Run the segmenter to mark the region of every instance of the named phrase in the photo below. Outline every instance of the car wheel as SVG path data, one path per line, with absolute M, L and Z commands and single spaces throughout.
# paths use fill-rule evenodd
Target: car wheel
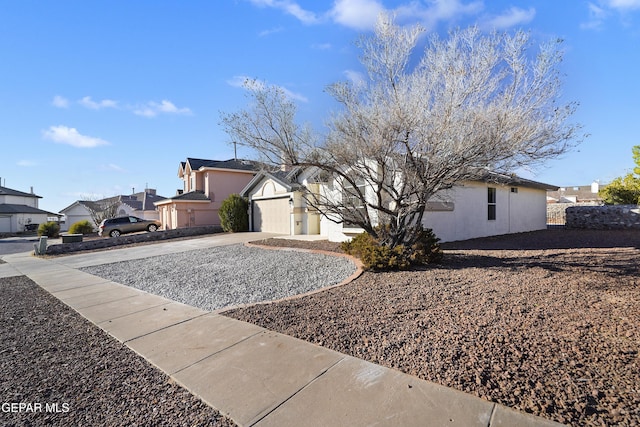
M 118 230 L 113 230 L 108 234 L 112 237 L 117 237 L 121 235 L 121 232 Z
M 154 224 L 152 224 L 148 226 L 147 230 L 150 232 L 154 232 L 159 228 Z

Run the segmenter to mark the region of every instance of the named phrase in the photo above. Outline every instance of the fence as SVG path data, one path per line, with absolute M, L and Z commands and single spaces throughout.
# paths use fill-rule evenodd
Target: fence
M 580 203 L 557 203 L 547 204 L 547 226 L 562 226 L 566 225 L 566 209 L 570 207 L 593 206 L 598 206 L 598 203 L 594 202 L 584 202 Z

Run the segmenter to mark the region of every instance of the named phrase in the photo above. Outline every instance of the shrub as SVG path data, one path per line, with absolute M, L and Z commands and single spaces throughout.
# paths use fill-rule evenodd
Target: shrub
M 235 232 L 248 231 L 249 227 L 248 216 L 248 200 L 237 194 L 232 194 L 222 202 L 219 212 L 222 227 L 225 232 Z
M 50 238 L 55 238 L 59 236 L 60 227 L 59 227 L 58 223 L 54 222 L 41 223 L 38 229 L 38 236 L 46 236 Z
M 70 234 L 91 234 L 94 232 L 94 228 L 92 224 L 87 220 L 82 220 L 72 224 L 68 230 Z
M 439 239 L 434 235 L 431 229 L 420 229 L 418 241 L 410 247 L 399 245 L 392 248 L 382 244 L 375 238 L 366 232 L 355 236 L 351 241 L 342 243 L 342 248 L 346 253 L 358 257 L 366 270 L 382 271 L 387 270 L 405 270 L 414 265 L 424 265 L 441 261 L 442 253 L 439 243 Z M 388 232 L 389 228 L 383 226 L 375 230 L 380 236 Z

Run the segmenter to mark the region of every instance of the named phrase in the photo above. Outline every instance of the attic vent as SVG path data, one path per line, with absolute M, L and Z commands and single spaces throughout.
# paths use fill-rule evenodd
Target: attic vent
M 516 187 L 511 187 L 511 193 L 518 193 L 518 188 Z

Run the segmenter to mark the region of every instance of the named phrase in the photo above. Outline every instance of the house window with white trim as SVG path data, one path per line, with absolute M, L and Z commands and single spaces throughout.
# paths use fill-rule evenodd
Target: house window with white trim
M 487 192 L 488 198 L 488 217 L 487 215 L 488 220 L 496 220 L 496 188 L 490 187 L 489 187 Z

